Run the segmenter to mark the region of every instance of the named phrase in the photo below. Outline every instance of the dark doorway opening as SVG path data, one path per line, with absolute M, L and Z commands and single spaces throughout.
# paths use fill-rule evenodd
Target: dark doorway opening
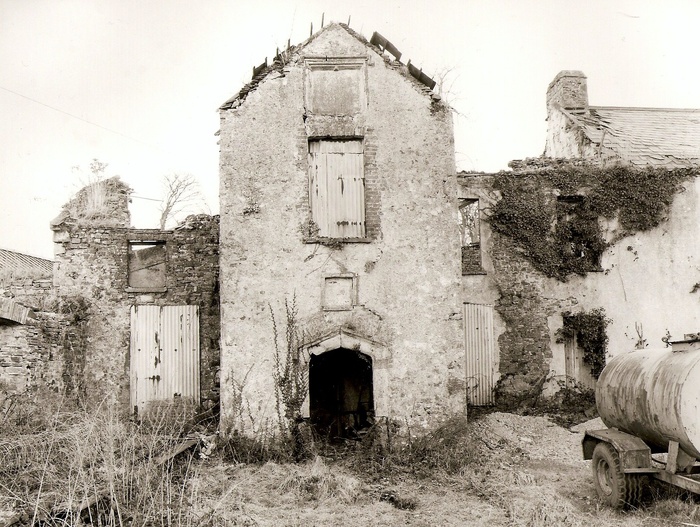
M 309 373 L 310 419 L 317 433 L 329 439 L 358 437 L 359 433 L 373 424 L 374 418 L 374 410 L 372 372 L 372 358 L 358 351 L 340 348 L 310 358 Z

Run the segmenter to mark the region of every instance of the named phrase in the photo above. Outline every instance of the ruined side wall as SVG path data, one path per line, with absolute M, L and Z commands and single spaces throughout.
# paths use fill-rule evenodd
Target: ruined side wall
M 700 281 L 700 247 L 697 242 L 700 235 L 700 178 L 696 177 L 685 183 L 686 190 L 675 195 L 667 220 L 655 229 L 623 238 L 610 247 L 602 256 L 602 273 L 590 273 L 584 278 L 576 277 L 559 287 L 558 295 L 576 295 L 584 309 L 603 307 L 612 321 L 608 329 L 610 356 L 632 350 L 640 339 L 636 328 L 641 327 L 642 339 L 649 348 L 666 346 L 661 339 L 671 335 L 673 340 L 681 340 L 684 334 L 697 332 L 700 327 L 700 286 L 695 287 Z
M 296 294 L 300 317 L 310 339 L 343 327 L 379 343 L 388 354 L 374 363 L 376 408 L 379 414 L 424 423 L 455 411 L 465 411 L 464 366 L 458 293 L 460 263 L 451 115 L 385 62 L 382 58 L 337 27 L 336 32 L 306 49 L 308 54 L 359 55 L 367 56 L 367 110 L 352 119 L 320 119 L 306 114 L 304 104 L 304 73 L 301 62 L 288 63 L 282 74 L 272 73 L 238 107 L 221 113 L 221 161 L 222 427 L 249 431 L 276 417 L 273 376 L 273 343 L 268 302 L 281 320 L 284 301 Z M 346 243 L 333 247 L 305 242 L 304 226 L 308 219 L 308 139 L 320 136 L 363 136 L 369 243 Z M 322 310 L 324 276 L 344 273 L 357 276 L 357 306 L 344 312 Z
M 60 343 L 62 334 L 67 331 L 68 323 L 63 317 L 50 313 L 36 313 L 35 318 L 27 324 L 0 324 L 0 386 L 15 392 L 21 392 L 29 389 L 46 388 L 59 392 L 63 391 L 66 371 L 63 351 Z
M 603 308 L 611 322 L 607 329 L 609 356 L 631 351 L 640 340 L 639 327 L 646 346 L 661 347 L 665 345 L 661 339 L 671 335 L 676 340 L 700 327 L 700 286 L 694 287 L 700 280 L 700 252 L 695 241 L 700 234 L 700 181 L 696 178 L 686 183 L 686 191 L 676 195 L 666 221 L 653 230 L 626 237 L 613 244 L 602 255 L 600 272 L 590 272 L 583 276 L 571 275 L 566 283 L 546 277 L 536 270 L 509 238 L 492 232 L 487 220 L 482 222 L 482 255 L 486 276 L 464 276 L 461 284 L 465 301 L 494 303 L 498 316 L 497 325 L 500 382 L 498 390 L 501 404 L 511 400 L 524 402 L 545 390 L 555 389 L 566 373 L 563 343 L 556 342 L 556 333 L 563 325 L 562 314 L 567 311 L 578 312 Z M 463 179 L 462 196 L 483 198 L 487 210 L 489 200 L 497 199 L 491 187 L 494 175 Z
M 185 304 L 200 305 L 200 341 L 202 402 L 205 407 L 211 407 L 218 403 L 219 323 L 218 288 L 218 218 L 201 215 L 190 217 L 174 231 L 146 230 L 67 224 L 56 226 L 59 252 L 56 256 L 54 279 L 59 309 L 74 311 L 72 302 L 85 302 L 85 309 L 83 324 L 84 346 L 74 359 L 81 362 L 75 370 L 81 378 L 72 380 L 72 386 L 81 387 L 82 395 L 96 403 L 103 398 L 125 405 L 129 403 L 129 366 L 130 307 L 137 304 L 174 305 Z M 130 292 L 128 285 L 128 241 L 159 240 L 166 244 L 166 292 Z
M 14 279 L 0 283 L 0 295 L 11 298 L 19 303 L 36 311 L 42 310 L 48 305 L 53 292 L 53 284 L 51 278 L 34 279 L 29 278 L 23 279 Z
M 481 222 L 481 253 L 484 275 L 466 275 L 462 277 L 461 294 L 464 302 L 493 305 L 495 310 L 494 333 L 496 350 L 494 359 L 497 363 L 497 403 L 504 405 L 518 404 L 529 397 L 539 396 L 542 386 L 549 376 L 552 356 L 551 345 L 551 332 L 548 325 L 550 317 L 559 315 L 576 304 L 576 299 L 569 297 L 558 298 L 544 292 L 556 288 L 556 281 L 544 276 L 536 270 L 509 238 L 492 231 L 488 222 L 489 209 L 500 197 L 494 190 L 494 181 L 499 175 L 475 174 L 461 178 L 460 197 L 479 199 Z M 532 189 L 536 193 L 542 189 Z

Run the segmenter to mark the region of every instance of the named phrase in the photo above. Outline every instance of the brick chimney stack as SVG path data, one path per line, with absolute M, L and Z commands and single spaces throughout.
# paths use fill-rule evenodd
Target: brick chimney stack
M 587 81 L 586 77 L 582 71 L 576 71 L 564 70 L 559 73 L 550 84 L 547 91 L 547 112 L 549 117 L 555 105 L 576 114 L 583 114 L 588 113 L 588 104 Z

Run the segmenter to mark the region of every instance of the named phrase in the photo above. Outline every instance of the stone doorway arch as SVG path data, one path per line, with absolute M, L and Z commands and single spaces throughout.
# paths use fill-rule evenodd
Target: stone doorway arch
M 348 437 L 367 427 L 377 417 L 386 417 L 388 413 L 388 377 L 389 351 L 385 345 L 341 327 L 304 346 L 309 383 L 308 391 L 302 407 L 302 416 L 310 420 L 320 434 L 329 437 Z

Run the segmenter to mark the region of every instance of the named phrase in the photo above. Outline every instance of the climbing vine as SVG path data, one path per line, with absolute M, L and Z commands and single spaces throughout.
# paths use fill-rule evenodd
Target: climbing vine
M 59 314 L 63 319 L 56 330 L 42 324 L 41 328 L 47 337 L 61 347 L 63 355 L 63 374 L 65 394 L 76 395 L 79 403 L 85 394 L 84 377 L 86 357 L 88 325 L 90 316 L 90 306 L 86 298 L 80 295 L 73 295 L 55 299 L 49 306 L 49 310 Z
M 613 241 L 632 233 L 650 230 L 664 221 L 675 194 L 683 190 L 683 183 L 696 175 L 693 169 L 638 168 L 626 165 L 600 166 L 561 163 L 557 166 L 533 170 L 525 173 L 502 173 L 497 176 L 494 185 L 502 198 L 491 207 L 488 219 L 494 231 L 509 237 L 538 270 L 548 276 L 564 281 L 572 274 L 582 275 L 593 270 L 599 270 L 599 258 L 607 246 L 600 224 L 600 219 L 618 219 Z
M 578 344 L 584 352 L 583 357 L 584 362 L 590 366 L 593 377 L 597 379 L 605 366 L 608 340 L 606 329 L 611 320 L 605 317 L 605 309 L 599 308 L 588 312 L 570 313 L 572 312 L 563 312 L 563 327 L 557 331 L 557 342 L 561 343 L 566 340 L 576 338 Z
M 272 306 L 268 304 L 272 324 L 274 351 L 274 365 L 273 378 L 275 385 L 275 392 L 280 430 L 283 437 L 289 432 L 293 434 L 301 417 L 301 409 L 308 390 L 308 373 L 303 360 L 303 353 L 301 347 L 303 339 L 303 332 L 300 326 L 296 301 L 296 294 L 291 301 L 285 300 L 285 325 L 281 336 Z

